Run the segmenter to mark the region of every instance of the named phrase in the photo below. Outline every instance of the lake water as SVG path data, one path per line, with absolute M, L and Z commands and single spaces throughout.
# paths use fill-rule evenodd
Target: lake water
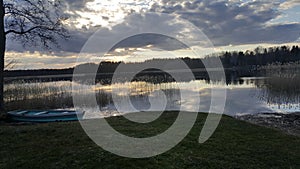
M 41 82 L 29 83 L 21 82 L 6 85 L 5 89 L 6 93 L 6 102 L 13 109 L 18 109 L 29 108 L 33 109 L 43 107 L 43 104 L 49 108 L 72 108 L 72 84 L 75 89 L 76 96 L 84 100 L 89 97 L 96 96 L 99 106 L 84 105 L 87 107 L 86 118 L 113 116 L 129 112 L 146 111 L 178 110 L 191 111 L 195 111 L 195 107 L 199 107 L 198 112 L 208 112 L 211 105 L 211 94 L 212 90 L 226 90 L 227 93 L 226 98 L 224 95 L 216 96 L 220 99 L 226 99 L 226 104 L 224 108 L 224 114 L 232 116 L 246 114 L 254 114 L 264 112 L 277 112 L 286 113 L 300 111 L 299 98 L 299 79 L 294 77 L 260 78 L 240 78 L 227 85 L 217 82 L 213 83 L 209 83 L 205 80 L 198 80 L 187 82 L 171 82 L 155 84 L 143 81 L 135 82 L 119 83 L 108 85 L 104 85 L 98 84 L 94 86 L 89 86 L 69 81 L 51 82 Z M 181 93 L 185 93 L 188 97 L 181 99 Z M 48 106 L 50 102 L 54 107 Z M 200 103 L 196 100 L 200 99 Z M 128 98 L 130 102 L 128 105 Z
M 224 109 L 224 114 L 231 115 L 253 114 L 263 112 L 277 112 L 286 113 L 299 111 L 299 95 L 294 93 L 297 92 L 292 89 L 293 95 L 286 91 L 280 90 L 279 92 L 271 89 L 267 86 L 268 78 L 244 78 L 239 80 L 239 83 L 224 85 L 216 83 L 214 84 L 210 84 L 203 80 L 199 80 L 188 82 L 176 82 L 170 83 L 154 84 L 143 82 L 136 82 L 117 84 L 109 86 L 99 87 L 98 90 L 103 90 L 110 94 L 112 93 L 117 96 L 118 103 L 123 103 L 122 99 L 127 99 L 127 97 L 121 97 L 125 94 L 119 91 L 129 91 L 130 95 L 130 100 L 134 108 L 134 109 L 126 104 L 121 105 L 119 110 L 123 113 L 135 111 L 150 111 L 173 110 L 177 110 L 194 111 L 194 108 L 199 104 L 200 104 L 198 112 L 209 112 L 211 104 L 211 93 L 212 89 L 217 90 L 219 89 L 226 90 L 226 97 L 223 95 L 214 97 L 223 97 L 227 100 Z M 116 112 L 116 108 L 113 103 L 111 103 L 101 108 L 105 112 Z M 179 92 L 183 92 L 189 96 L 188 98 L 182 100 Z M 149 100 L 158 100 L 156 105 L 150 105 Z M 200 98 L 200 103 L 195 101 L 197 97 Z M 167 98 L 165 102 L 163 98 Z

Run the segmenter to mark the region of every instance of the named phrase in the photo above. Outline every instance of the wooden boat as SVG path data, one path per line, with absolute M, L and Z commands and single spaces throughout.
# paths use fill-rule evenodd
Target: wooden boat
M 43 111 L 41 110 L 17 110 L 15 111 L 11 111 L 7 113 L 10 119 L 14 121 L 25 122 L 49 122 L 68 121 L 75 121 L 80 120 L 83 118 L 84 112 L 81 112 L 69 110 L 47 110 Z

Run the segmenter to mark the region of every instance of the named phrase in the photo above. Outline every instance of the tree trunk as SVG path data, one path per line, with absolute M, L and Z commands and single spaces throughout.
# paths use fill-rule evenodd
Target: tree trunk
M 4 59 L 5 55 L 6 41 L 5 31 L 4 24 L 4 18 L 5 12 L 3 2 L 3 0 L 0 0 L 0 111 L 3 111 L 4 109 Z

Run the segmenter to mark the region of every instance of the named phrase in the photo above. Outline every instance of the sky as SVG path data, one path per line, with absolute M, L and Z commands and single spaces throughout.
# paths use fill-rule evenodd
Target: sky
M 283 45 L 298 45 L 300 41 L 300 0 L 189 0 L 96 0 L 65 0 L 62 6 L 64 14 L 68 15 L 69 19 L 65 22 L 65 26 L 69 30 L 71 38 L 67 41 L 62 39 L 59 42 L 61 48 L 54 48 L 49 51 L 37 46 L 25 47 L 17 41 L 13 40 L 8 37 L 7 44 L 6 61 L 15 60 L 16 63 L 13 69 L 30 69 L 51 68 L 55 69 L 60 68 L 72 67 L 80 62 L 76 62 L 78 57 L 84 57 L 89 61 L 95 61 L 108 60 L 132 62 L 133 61 L 143 61 L 144 59 L 174 57 L 185 57 L 190 55 L 189 51 L 181 46 L 177 41 L 188 43 L 187 46 L 198 49 L 203 56 L 216 52 L 238 50 L 252 50 L 258 46 L 269 47 Z M 149 32 L 161 32 L 168 35 L 172 35 L 172 39 L 161 36 L 151 35 L 143 36 L 135 36 L 123 41 L 119 37 L 127 37 L 131 35 Z M 85 50 L 92 44 L 95 51 Z M 110 54 L 105 54 L 111 49 Z

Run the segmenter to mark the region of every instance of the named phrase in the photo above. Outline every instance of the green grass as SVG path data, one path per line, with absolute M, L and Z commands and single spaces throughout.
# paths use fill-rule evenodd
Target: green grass
M 114 168 L 130 169 L 139 168 L 164 168 L 177 168 L 181 169 L 186 168 L 256 168 L 300 168 L 300 137 L 287 135 L 279 131 L 254 125 L 225 116 L 222 118 L 221 122 L 213 136 L 203 144 L 198 144 L 198 139 L 200 132 L 205 120 L 206 114 L 199 113 L 197 121 L 193 128 L 186 138 L 173 149 L 165 153 L 151 158 L 141 159 L 133 159 L 120 157 L 105 151 L 93 143 L 85 133 L 78 122 L 54 123 L 40 124 L 20 125 L 2 124 L 0 127 L 0 141 L 1 145 L 0 154 L 0 169 L 11 168 L 74 168 L 103 168 L 107 169 Z M 165 113 L 157 120 L 148 124 L 134 124 L 121 117 L 113 117 L 108 119 L 109 123 L 122 133 L 139 137 L 143 137 L 161 132 L 166 129 L 173 122 L 176 117 L 177 113 L 173 112 Z

